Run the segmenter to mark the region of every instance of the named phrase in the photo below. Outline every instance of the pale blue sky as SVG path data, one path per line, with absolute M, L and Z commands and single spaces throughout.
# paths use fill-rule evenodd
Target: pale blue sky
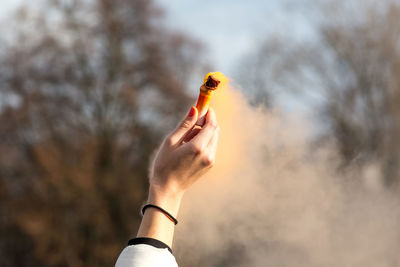
M 291 38 L 300 42 L 314 37 L 315 31 L 313 20 L 314 7 L 318 1 L 314 0 L 250 0 L 246 1 L 240 0 L 221 0 L 217 1 L 209 0 L 156 0 L 166 11 L 168 25 L 173 28 L 179 29 L 204 42 L 207 48 L 215 70 L 221 71 L 230 77 L 235 79 L 241 60 L 262 42 L 276 35 L 290 35 Z M 291 93 L 290 94 L 276 95 L 275 104 L 290 112 L 309 112 L 307 105 L 302 105 Z
M 273 34 L 280 34 L 289 35 L 293 38 L 306 39 L 312 38 L 313 30 L 313 25 L 310 19 L 313 6 L 317 1 L 303 0 L 250 0 L 246 1 L 240 0 L 155 0 L 166 12 L 166 22 L 169 27 L 180 30 L 195 38 L 200 40 L 205 44 L 208 57 L 211 59 L 211 64 L 217 70 L 225 73 L 233 79 L 241 58 L 267 38 L 273 38 Z M 0 17 L 6 17 L 16 6 L 28 0 L 2 0 L 2 7 L 0 11 Z M 296 109 L 293 101 L 286 98 L 285 102 L 290 102 L 289 109 Z M 27 3 L 34 4 L 36 0 L 31 0 Z
M 0 15 L 2 16 L 7 15 L 10 11 L 11 13 L 12 9 L 19 5 L 19 4 L 23 2 L 23 0 L 2 0 L 1 3 L 2 4 L 0 10 Z
M 262 41 L 277 33 L 285 34 L 289 31 L 293 34 L 298 34 L 300 38 L 307 38 L 311 31 L 307 11 L 307 0 L 250 0 L 246 1 L 240 0 L 156 0 L 166 11 L 166 22 L 170 27 L 181 30 L 194 37 L 201 40 L 205 43 L 208 54 L 213 60 L 213 65 L 219 70 L 232 75 L 238 65 L 238 61 L 249 51 Z M 18 4 L 25 2 L 23 0 L 2 0 L 2 7 L 0 10 L 0 16 L 8 15 Z M 36 0 L 32 0 L 28 3 L 32 3 Z
M 230 77 L 234 79 L 241 59 L 250 51 L 268 38 L 273 38 L 273 34 L 289 34 L 292 38 L 297 36 L 300 40 L 309 39 L 313 32 L 313 28 L 310 20 L 312 7 L 310 3 L 314 5 L 316 1 L 306 0 L 250 0 L 246 1 L 240 0 L 154 0 L 164 8 L 166 16 L 166 22 L 169 27 L 180 30 L 197 39 L 201 40 L 206 46 L 206 54 L 215 70 L 221 71 Z M 39 0 L 2 0 L 2 7 L 0 11 L 0 17 L 3 18 L 11 13 L 14 8 L 23 2 L 33 4 Z M 298 110 L 297 101 L 291 101 L 290 97 L 286 95 L 281 103 L 288 110 Z
M 308 19 L 306 1 L 302 0 L 255 0 L 251 1 L 235 0 L 221 0 L 217 1 L 209 0 L 156 0 L 167 10 L 167 22 L 171 27 L 179 29 L 188 33 L 196 38 L 201 39 L 206 45 L 210 54 L 214 60 L 215 67 L 226 73 L 230 73 L 234 72 L 239 60 L 250 50 L 262 41 L 274 34 L 279 33 L 283 34 L 289 31 L 299 35 L 299 38 L 307 38 L 312 30 Z

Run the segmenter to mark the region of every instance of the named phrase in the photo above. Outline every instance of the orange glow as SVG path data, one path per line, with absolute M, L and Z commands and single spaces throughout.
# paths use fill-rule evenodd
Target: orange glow
M 208 110 L 212 95 L 213 95 L 213 91 L 219 88 L 227 86 L 226 85 L 228 80 L 225 76 L 225 75 L 220 72 L 209 72 L 205 77 L 202 85 L 200 88 L 200 92 L 196 106 L 198 110 L 199 114 L 199 118 L 197 123 L 195 124 L 202 126 L 204 123 L 204 117 Z
M 219 81 L 220 82 L 219 86 L 220 88 L 226 86 L 228 80 L 226 76 L 223 73 L 219 72 L 209 72 L 205 77 L 203 83 L 204 85 L 207 81 L 209 76 L 212 76 L 212 78 Z

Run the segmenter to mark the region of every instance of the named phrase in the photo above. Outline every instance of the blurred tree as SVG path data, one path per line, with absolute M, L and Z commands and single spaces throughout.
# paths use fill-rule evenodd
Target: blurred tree
M 0 220 L 0 266 L 112 266 L 121 250 L 137 228 L 139 221 L 139 207 L 145 199 L 148 160 L 165 130 L 175 124 L 177 115 L 188 109 L 191 100 L 186 87 L 191 76 L 202 64 L 200 60 L 201 45 L 181 34 L 172 32 L 161 26 L 162 11 L 149 0 L 65 0 L 44 1 L 41 6 L 21 9 L 1 39 L 0 66 Z
M 246 58 L 241 76 L 250 74 L 259 80 L 247 85 L 255 90 L 258 100 L 262 94 L 271 104 L 274 93 L 280 90 L 295 92 L 297 97 L 306 100 L 306 104 L 313 108 L 318 107 L 324 123 L 329 122 L 328 134 L 335 137 L 345 167 L 357 163 L 361 168 L 364 163 L 379 163 L 386 185 L 398 188 L 400 178 L 400 145 L 397 139 L 400 134 L 400 76 L 400 6 L 393 1 L 388 0 L 373 4 L 362 1 L 349 2 L 345 1 L 328 1 L 329 4 L 322 5 L 324 9 L 322 18 L 318 22 L 316 37 L 306 41 L 297 41 L 289 37 L 278 36 L 266 42 L 252 55 Z

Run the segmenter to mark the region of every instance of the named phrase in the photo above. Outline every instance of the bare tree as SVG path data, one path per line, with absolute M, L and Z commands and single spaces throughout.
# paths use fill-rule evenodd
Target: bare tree
M 319 111 L 324 124 L 328 121 L 328 136 L 335 136 L 345 167 L 355 162 L 361 166 L 368 162 L 378 162 L 381 166 L 386 185 L 392 186 L 399 181 L 400 147 L 397 140 L 400 133 L 400 56 L 399 44 L 400 6 L 393 1 L 382 1 L 376 4 L 357 1 L 351 3 L 335 1 L 323 6 L 322 19 L 318 20 L 317 37 L 313 40 L 298 42 L 292 40 L 288 37 L 277 36 L 274 40 L 267 40 L 252 57 L 246 59 L 244 69 L 254 70 L 257 77 L 262 80 L 248 85 L 257 91 L 256 95 L 265 95 L 271 101 L 276 88 L 293 92 L 302 100 L 307 99 L 307 104 Z
M 0 68 L 0 232 L 2 236 L 0 243 L 0 266 L 111 266 L 127 241 L 134 233 L 139 221 L 138 209 L 145 197 L 148 160 L 160 137 L 170 125 L 174 125 L 177 115 L 188 108 L 191 98 L 187 93 L 187 80 L 198 70 L 201 45 L 181 34 L 172 32 L 162 26 L 162 11 L 149 0 L 119 0 L 73 1 L 45 1 L 40 8 L 26 8 L 19 11 L 14 22 L 17 26 L 1 41 Z

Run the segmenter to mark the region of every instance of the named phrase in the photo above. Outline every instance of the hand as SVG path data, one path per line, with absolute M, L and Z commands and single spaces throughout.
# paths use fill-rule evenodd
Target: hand
M 198 112 L 196 108 L 192 107 L 189 113 L 175 130 L 168 136 L 164 140 L 153 162 L 150 172 L 150 187 L 149 202 L 162 205 L 167 208 L 173 213 L 177 213 L 177 209 L 173 204 L 171 208 L 171 202 L 178 202 L 177 206 L 179 207 L 180 199 L 187 188 L 188 188 L 213 166 L 215 159 L 218 137 L 219 128 L 214 111 L 210 108 L 206 116 L 206 121 L 203 127 L 199 128 L 195 127 L 198 117 Z

